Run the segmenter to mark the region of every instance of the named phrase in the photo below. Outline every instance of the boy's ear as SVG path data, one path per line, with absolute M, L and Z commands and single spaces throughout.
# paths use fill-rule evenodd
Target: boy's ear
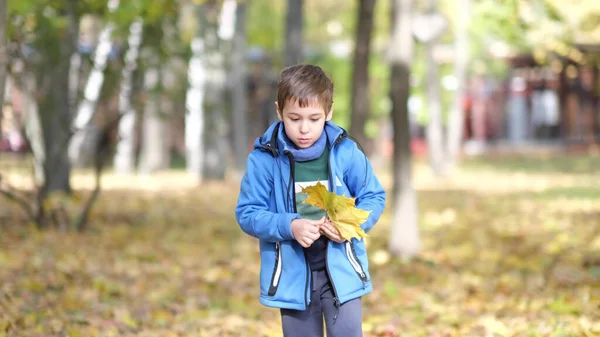
M 330 110 L 327 114 L 326 119 L 326 121 L 330 121 L 332 119 L 333 111 L 333 102 Z
M 282 120 L 282 112 L 279 107 L 277 101 L 273 102 L 275 103 L 277 114 L 278 119 L 281 120 Z

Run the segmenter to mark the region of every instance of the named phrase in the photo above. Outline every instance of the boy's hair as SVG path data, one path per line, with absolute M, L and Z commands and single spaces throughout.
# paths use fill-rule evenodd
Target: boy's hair
M 305 107 L 315 103 L 315 101 L 324 108 L 326 116 L 331 111 L 333 100 L 333 83 L 326 75 L 320 67 L 307 64 L 288 66 L 281 71 L 278 83 L 277 100 L 280 111 L 282 112 L 285 104 L 288 101 L 293 102 L 297 101 L 300 107 Z

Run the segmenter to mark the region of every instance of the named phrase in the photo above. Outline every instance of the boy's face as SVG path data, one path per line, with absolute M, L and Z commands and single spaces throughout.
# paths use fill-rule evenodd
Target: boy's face
M 322 106 L 316 102 L 306 107 L 300 107 L 297 101 L 292 101 L 288 100 L 285 105 L 282 111 L 276 103 L 278 117 L 284 124 L 286 135 L 298 148 L 308 148 L 314 144 L 320 137 L 324 129 L 325 122 L 331 119 L 332 115 L 332 110 L 327 114 Z

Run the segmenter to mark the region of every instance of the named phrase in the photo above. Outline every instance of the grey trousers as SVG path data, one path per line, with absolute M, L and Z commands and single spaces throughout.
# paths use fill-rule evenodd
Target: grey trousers
M 326 271 L 312 271 L 312 281 L 311 302 L 309 306 L 306 310 L 301 310 L 281 309 L 282 326 L 284 337 L 324 337 L 324 327 L 323 316 L 328 337 L 362 337 L 362 313 L 361 298 L 351 300 L 343 304 L 339 307 L 335 305 L 333 292 Z

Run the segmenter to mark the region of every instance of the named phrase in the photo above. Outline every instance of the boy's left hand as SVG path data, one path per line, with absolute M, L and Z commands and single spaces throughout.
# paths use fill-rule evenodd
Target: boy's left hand
M 340 234 L 339 232 L 334 226 L 329 219 L 326 219 L 324 223 L 321 225 L 320 229 L 322 232 L 324 234 L 331 240 L 338 243 L 342 243 L 346 241 Z

